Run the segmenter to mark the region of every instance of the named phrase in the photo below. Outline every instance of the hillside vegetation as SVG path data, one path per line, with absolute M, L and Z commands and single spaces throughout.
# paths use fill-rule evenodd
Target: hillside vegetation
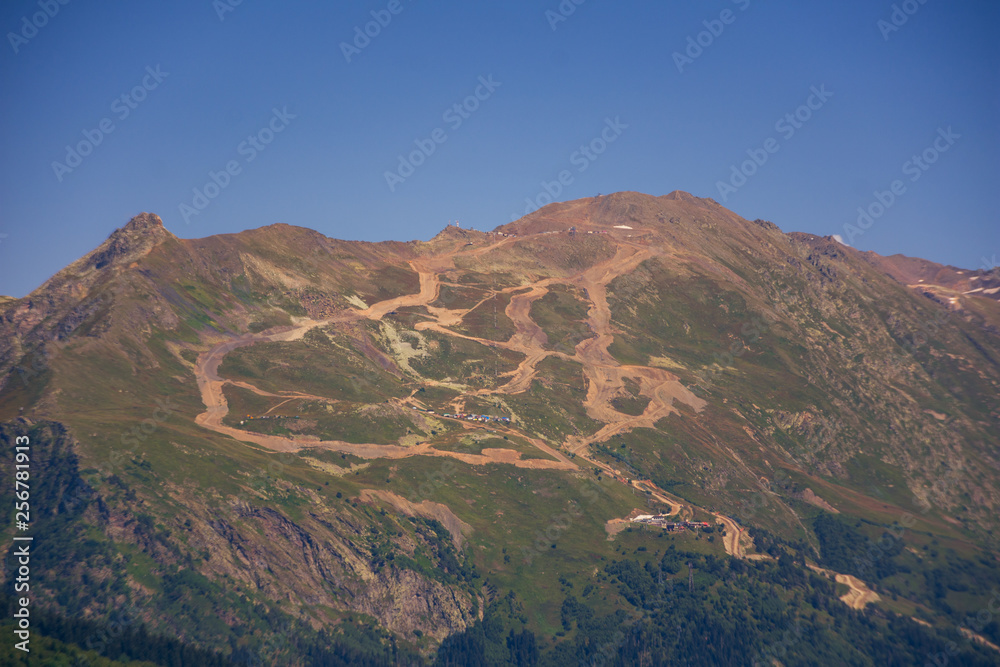
M 963 664 L 997 664 L 1000 629 L 996 620 L 1000 425 L 1000 274 L 862 253 L 827 238 L 785 233 L 769 222 L 744 220 L 714 202 L 678 192 L 664 197 L 620 193 L 551 206 L 487 233 L 449 227 L 428 242 L 352 243 L 286 224 L 195 241 L 176 238 L 151 213 L 139 216 L 28 297 L 0 304 L 0 440 L 32 439 L 38 604 L 48 615 L 46 649 L 67 657 L 92 651 L 108 664 L 173 664 L 166 655 L 189 651 L 191 664 L 816 664 L 921 664 L 944 655 Z M 129 634 L 96 650 L 82 638 L 123 608 L 136 610 Z M 624 519 L 659 512 L 710 527 L 672 532 Z M 156 637 L 144 654 L 137 637 Z

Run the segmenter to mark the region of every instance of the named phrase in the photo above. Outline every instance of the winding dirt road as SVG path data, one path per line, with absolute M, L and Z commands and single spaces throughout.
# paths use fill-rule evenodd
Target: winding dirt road
M 265 396 L 285 398 L 308 398 L 322 400 L 326 398 L 295 392 L 270 393 L 244 382 L 235 382 L 221 378 L 217 373 L 224 356 L 235 349 L 261 342 L 287 342 L 301 339 L 308 331 L 316 327 L 362 319 L 380 320 L 387 313 L 406 306 L 427 306 L 438 298 L 440 287 L 439 272 L 450 268 L 457 255 L 482 253 L 506 244 L 509 238 L 495 244 L 467 253 L 454 253 L 441 257 L 411 261 L 411 267 L 419 274 L 420 290 L 415 294 L 402 296 L 376 303 L 363 310 L 349 311 L 338 317 L 318 321 L 309 319 L 295 321 L 293 326 L 273 329 L 257 334 L 248 334 L 220 343 L 198 357 L 194 368 L 205 411 L 195 417 L 196 423 L 210 430 L 275 451 L 291 452 L 309 448 L 318 448 L 351 454 L 364 458 L 402 458 L 414 456 L 434 456 L 454 458 L 473 465 L 500 463 L 524 468 L 576 470 L 577 466 L 566 456 L 536 439 L 528 438 L 538 448 L 557 460 L 522 459 L 519 451 L 499 448 L 484 449 L 480 455 L 439 450 L 426 443 L 414 446 L 362 444 L 333 440 L 324 440 L 311 436 L 286 437 L 254 433 L 225 425 L 223 421 L 229 409 L 223 390 L 225 384 L 232 384 Z
M 723 538 L 724 546 L 727 554 L 739 558 L 744 558 L 746 555 L 741 539 L 742 535 L 742 530 L 736 522 L 728 517 L 720 514 L 713 514 L 718 521 L 722 523 L 725 527 L 726 534 Z
M 440 296 L 441 274 L 454 269 L 457 257 L 479 257 L 516 241 L 508 236 L 497 242 L 469 250 L 462 249 L 414 259 L 408 263 L 419 276 L 419 292 L 375 303 L 364 309 L 352 309 L 328 320 L 296 320 L 294 325 L 224 341 L 199 356 L 194 368 L 205 409 L 195 420 L 204 428 L 276 451 L 297 451 L 311 446 L 370 458 L 398 458 L 421 455 L 454 457 L 472 464 L 502 463 L 531 468 L 577 469 L 577 465 L 564 453 L 540 440 L 511 430 L 556 460 L 522 459 L 517 451 L 491 448 L 478 455 L 439 451 L 427 444 L 415 446 L 360 444 L 323 440 L 309 436 L 281 437 L 254 433 L 226 426 L 223 421 L 229 410 L 222 388 L 228 382 L 263 395 L 284 398 L 324 398 L 296 392 L 272 394 L 247 383 L 226 381 L 217 374 L 223 357 L 232 350 L 259 342 L 283 342 L 301 339 L 311 328 L 366 319 L 379 320 L 391 311 L 410 306 L 424 306 L 434 319 L 415 324 L 416 330 L 430 330 L 523 354 L 524 359 L 500 388 L 476 390 L 469 395 L 516 394 L 529 390 L 540 362 L 551 355 L 582 364 L 588 392 L 584 403 L 588 416 L 605 425 L 592 435 L 570 437 L 564 446 L 588 463 L 607 469 L 585 453 L 589 445 L 640 427 L 652 427 L 659 420 L 677 410 L 675 401 L 683 402 L 699 412 L 706 404 L 678 381 L 677 377 L 662 368 L 619 364 L 607 350 L 614 339 L 606 291 L 608 283 L 657 253 L 654 249 L 620 242 L 614 257 L 598 263 L 573 276 L 560 279 L 550 278 L 493 292 L 487 298 L 504 293 L 513 294 L 505 311 L 516 329 L 508 341 L 492 341 L 465 335 L 452 330 L 473 308 L 458 310 L 431 306 Z M 577 345 L 572 355 L 547 349 L 548 336 L 530 317 L 532 303 L 545 296 L 552 284 L 575 285 L 589 297 L 588 324 L 595 335 Z M 614 410 L 611 401 L 623 390 L 625 377 L 638 381 L 641 394 L 651 400 L 642 414 L 633 417 Z
M 581 364 L 588 385 L 584 406 L 589 417 L 604 424 L 594 435 L 569 437 L 563 446 L 574 456 L 623 481 L 627 475 L 587 455 L 588 446 L 640 427 L 653 428 L 657 421 L 677 411 L 676 402 L 684 403 L 699 413 L 707 404 L 679 382 L 678 378 L 663 368 L 620 364 L 608 351 L 614 337 L 606 287 L 612 280 L 635 269 L 643 261 L 657 255 L 657 250 L 620 241 L 614 256 L 575 275 L 561 279 L 549 278 L 492 292 L 481 302 L 505 292 L 512 295 L 505 311 L 516 331 L 508 341 L 492 341 L 462 334 L 453 330 L 472 309 L 450 309 L 430 305 L 440 297 L 441 273 L 455 269 L 455 258 L 467 256 L 477 257 L 516 241 L 509 236 L 498 242 L 470 250 L 458 250 L 410 260 L 409 265 L 419 276 L 419 292 L 378 302 L 363 309 L 352 309 L 326 320 L 299 319 L 290 327 L 278 328 L 221 342 L 199 356 L 194 369 L 205 410 L 196 417 L 196 423 L 208 429 L 274 451 L 294 452 L 307 448 L 320 448 L 370 459 L 421 456 L 451 457 L 472 465 L 504 464 L 533 469 L 579 470 L 578 465 L 561 450 L 510 428 L 493 425 L 491 429 L 524 438 L 555 460 L 522 459 L 519 452 L 508 449 L 484 449 L 480 455 L 438 450 L 428 443 L 411 446 L 350 443 L 307 436 L 282 437 L 248 432 L 223 424 L 229 408 L 222 389 L 228 383 L 264 396 L 289 399 L 302 398 L 324 401 L 323 397 L 293 391 L 270 393 L 244 382 L 221 379 L 217 371 L 226 353 L 259 342 L 286 342 L 298 340 L 315 327 L 364 319 L 377 320 L 398 308 L 423 306 L 434 319 L 416 323 L 415 330 L 429 330 L 522 354 L 524 358 L 504 385 L 494 389 L 479 389 L 466 395 L 517 394 L 528 390 L 537 373 L 537 365 L 550 355 Z M 553 283 L 579 287 L 590 301 L 587 323 L 594 335 L 576 345 L 573 354 L 546 349 L 548 336 L 530 317 L 532 303 L 545 296 Z M 626 377 L 638 382 L 641 394 L 650 401 L 641 415 L 627 415 L 615 410 L 611 402 L 623 390 Z M 691 520 L 694 508 L 647 481 L 631 480 L 631 485 L 672 508 L 671 514 Z M 726 526 L 725 551 L 734 557 L 745 558 L 739 526 L 731 518 L 712 513 Z M 463 422 L 465 428 L 487 428 Z M 402 402 L 413 403 L 413 394 Z

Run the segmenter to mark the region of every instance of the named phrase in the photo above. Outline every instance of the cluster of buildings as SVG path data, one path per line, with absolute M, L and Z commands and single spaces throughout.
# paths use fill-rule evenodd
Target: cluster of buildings
M 254 417 L 248 414 L 240 422 L 241 425 L 248 421 L 256 420 L 277 419 L 298 419 L 301 417 L 297 415 L 292 416 L 286 415 L 265 415 Z
M 455 414 L 445 413 L 442 416 L 450 418 L 463 419 L 469 421 L 473 421 L 482 423 L 497 422 L 505 424 L 510 424 L 510 417 L 499 417 L 487 415 L 481 415 L 466 413 L 459 413 Z
M 632 519 L 632 523 L 638 523 L 656 526 L 663 528 L 669 532 L 678 531 L 682 531 L 688 529 L 709 528 L 710 524 L 706 522 L 683 521 L 677 522 L 671 521 L 669 515 L 640 515 Z
M 442 413 L 441 417 L 460 419 L 482 423 L 488 423 L 493 422 L 506 424 L 510 424 L 511 420 L 510 417 L 500 417 L 488 415 L 483 415 L 468 413 Z M 413 410 L 430 414 L 438 414 L 432 409 L 427 409 L 411 406 Z

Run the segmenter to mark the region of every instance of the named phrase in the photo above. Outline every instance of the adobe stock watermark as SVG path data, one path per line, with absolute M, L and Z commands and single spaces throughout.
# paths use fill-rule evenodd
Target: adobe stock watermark
M 580 503 L 574 500 L 569 500 L 564 511 L 553 513 L 549 518 L 548 524 L 545 530 L 536 530 L 534 539 L 529 545 L 521 547 L 525 565 L 530 566 L 536 557 L 550 552 L 555 547 L 557 539 L 567 530 L 575 524 L 577 520 L 584 516 Z M 602 492 L 600 486 L 592 479 L 588 477 L 581 492 L 588 506 L 592 505 L 595 501 L 599 499 Z
M 80 505 L 90 503 L 96 495 L 95 489 L 100 486 L 100 482 L 124 470 L 130 460 L 134 460 L 137 455 L 136 449 L 175 413 L 178 407 L 168 396 L 165 400 L 156 399 L 156 407 L 149 418 L 132 427 L 131 432 L 123 432 L 120 437 L 121 448 L 113 447 L 106 461 L 97 463 L 97 467 L 93 470 L 81 472 L 81 479 L 85 484 L 77 486 L 64 496 L 62 504 L 67 511 L 72 510 Z M 139 455 L 144 454 L 140 450 Z
M 355 26 L 353 39 L 349 42 L 342 41 L 339 46 L 348 64 L 352 63 L 352 58 L 358 55 L 371 44 L 373 39 L 377 38 L 390 24 L 395 16 L 399 15 L 405 8 L 400 0 L 390 0 L 384 9 L 370 11 L 373 20 L 367 22 L 363 25 Z
M 293 636 L 295 629 L 287 619 L 281 619 L 273 631 L 266 635 L 262 643 L 251 651 L 240 655 L 236 660 L 235 664 L 250 667 L 260 667 L 277 664 L 283 652 L 290 644 L 289 637 Z
M 683 53 L 676 51 L 671 55 L 679 73 L 683 73 L 685 67 L 692 64 L 704 54 L 705 50 L 712 46 L 717 38 L 721 36 L 728 25 L 733 25 L 738 15 L 733 10 L 728 8 L 721 11 L 717 19 L 705 20 L 702 23 L 705 29 L 692 36 L 688 35 L 686 48 Z M 751 0 L 732 0 L 733 4 L 737 5 L 740 11 L 744 11 L 751 5 Z
M 777 138 L 769 137 L 760 148 L 752 148 L 745 151 L 749 158 L 738 165 L 731 165 L 731 174 L 728 181 L 717 181 L 716 186 L 723 203 L 727 202 L 730 195 L 737 193 L 759 169 L 768 161 L 771 156 L 780 150 L 781 144 Z M 823 85 L 810 87 L 810 94 L 804 103 L 791 112 L 787 113 L 776 121 L 774 128 L 786 142 L 790 140 L 827 102 L 834 95 Z
M 550 9 L 545 12 L 545 17 L 549 24 L 552 31 L 556 31 L 560 23 L 567 21 L 569 17 L 576 13 L 577 7 L 584 4 L 587 0 L 562 0 L 555 10 Z
M 908 368 L 917 363 L 914 356 L 920 349 L 929 344 L 930 340 L 949 322 L 951 310 L 940 308 L 935 311 L 933 318 L 923 318 L 917 331 L 912 332 L 897 345 L 901 350 L 894 349 L 887 354 L 889 372 L 898 377 L 903 375 Z M 888 326 L 894 326 L 896 319 L 893 314 L 887 320 Z
M 695 373 L 695 377 L 699 380 L 691 388 L 693 393 L 704 392 L 704 396 L 710 395 L 714 383 L 714 379 L 728 367 L 734 366 L 736 360 L 740 358 L 750 349 L 747 345 L 752 345 L 760 341 L 762 337 L 768 333 L 769 327 L 766 321 L 755 315 L 741 327 L 740 336 L 735 339 L 724 353 L 714 352 L 712 364 L 704 367 Z
M 212 7 L 215 11 L 221 23 L 226 19 L 226 14 L 233 12 L 237 7 L 243 3 L 243 0 L 213 0 Z
M 286 467 L 293 464 L 297 459 L 293 452 L 284 451 L 277 453 L 276 457 L 268 463 L 266 467 L 257 468 L 248 478 L 244 486 L 231 497 L 229 501 L 230 510 L 239 515 L 252 506 L 251 502 L 254 498 L 265 496 L 270 485 L 270 479 L 278 480 L 283 477 Z
M 228 160 L 220 171 L 208 171 L 208 179 L 202 187 L 193 189 L 193 197 L 190 204 L 183 202 L 179 205 L 179 211 L 186 224 L 190 224 L 192 216 L 200 215 L 221 192 L 231 184 L 233 178 L 243 172 L 243 164 L 249 164 L 273 142 L 278 133 L 283 132 L 298 115 L 289 113 L 286 105 L 280 111 L 276 106 L 272 110 L 272 115 L 268 122 L 257 132 L 246 137 L 235 149 L 236 153 L 244 158 L 243 163 L 236 159 Z
M 813 465 L 819 452 L 833 444 L 846 434 L 845 425 L 839 420 L 829 418 L 817 409 L 813 412 L 817 426 L 807 434 L 805 442 L 801 442 L 794 428 L 794 422 L 787 422 L 772 415 L 770 420 L 775 429 L 784 432 L 793 444 L 786 450 L 793 460 L 806 466 Z M 794 482 L 784 469 L 778 468 L 773 474 L 771 480 L 764 477 L 754 480 L 758 490 L 751 490 L 748 496 L 739 501 L 741 523 L 745 523 L 759 512 L 769 507 L 768 496 L 778 495 L 775 489 L 790 493 L 795 490 Z M 749 327 L 745 323 L 742 335 L 751 335 L 750 343 L 760 339 L 760 334 L 767 331 L 766 324 L 754 318 Z M 730 347 L 729 358 L 734 359 L 742 355 L 744 347 L 735 353 Z M 698 373 L 699 383 L 695 388 L 702 389 L 701 383 L 705 380 L 703 373 Z M 716 361 L 726 360 L 716 353 Z M 703 389 L 707 392 L 711 385 L 709 381 Z M 713 374 L 717 372 L 715 363 L 712 368 Z
M 131 627 L 141 621 L 141 609 L 130 599 L 123 607 L 113 610 L 109 616 L 107 624 L 95 630 L 90 634 L 82 645 L 89 651 L 93 651 L 99 655 L 103 652 L 109 643 L 113 643 Z M 73 663 L 74 667 L 88 667 L 92 664 L 89 658 L 84 656 Z
M 39 30 L 43 28 L 61 11 L 61 7 L 69 4 L 70 0 L 40 0 L 37 4 L 41 11 L 37 11 L 30 15 L 24 15 L 21 20 L 20 29 L 16 32 L 8 32 L 7 37 L 15 54 L 19 53 L 21 47 L 25 45 L 38 34 Z
M 162 400 L 155 399 L 156 408 L 151 414 L 151 416 L 132 428 L 130 433 L 123 433 L 120 438 L 121 445 L 128 447 L 137 447 L 151 435 L 157 431 L 160 425 L 166 421 L 177 409 L 177 405 L 172 402 L 171 397 Z M 133 452 L 131 449 L 122 454 L 116 450 L 109 458 L 113 466 L 121 463 L 126 456 L 131 456 Z
M 398 164 L 395 171 L 385 171 L 384 176 L 390 192 L 395 192 L 397 186 L 402 184 L 415 173 L 417 168 L 423 165 L 429 157 L 435 153 L 438 147 L 446 142 L 449 137 L 448 132 L 441 126 L 431 131 L 427 138 L 414 140 L 415 149 L 406 155 L 398 154 Z M 502 86 L 502 82 L 495 81 L 492 74 L 478 77 L 479 84 L 469 96 L 445 109 L 441 118 L 448 126 L 452 132 L 456 131 L 481 107 L 482 103 L 490 99 L 498 88 Z
M 38 376 L 48 369 L 48 355 L 42 344 L 41 344 L 25 352 L 20 361 L 11 368 L 11 374 L 16 372 L 25 388 L 30 387 L 29 381 Z
M 605 119 L 604 126 L 594 138 L 583 144 L 568 157 L 569 164 L 576 167 L 576 173 L 583 173 L 622 135 L 629 125 L 622 122 L 617 115 L 614 119 L 609 117 Z M 571 169 L 562 169 L 556 176 L 555 180 L 549 182 L 544 180 L 540 182 L 541 190 L 533 197 L 525 198 L 526 207 L 523 214 L 511 214 L 512 222 L 541 208 L 554 202 L 564 189 L 574 183 L 575 177 Z
M 1000 590 L 994 587 L 990 592 L 991 600 L 973 616 L 967 615 L 963 622 L 959 627 L 960 632 L 964 635 L 966 644 L 974 641 L 982 643 L 982 639 L 980 635 L 993 620 L 996 616 L 1000 615 Z M 958 656 L 961 646 L 952 641 L 945 643 L 945 651 L 930 655 L 925 663 L 926 666 L 945 667 L 951 663 L 951 658 Z
M 84 159 L 91 154 L 117 127 L 111 117 L 105 117 L 97 123 L 95 128 L 82 130 L 83 139 L 72 145 L 66 145 L 65 162 L 53 161 L 51 166 L 60 184 L 66 175 L 72 172 L 82 164 Z M 170 73 L 161 71 L 158 64 L 155 68 L 147 66 L 145 75 L 138 84 L 112 101 L 110 111 L 117 116 L 119 122 L 126 120 L 131 114 L 163 81 Z
M 674 578 L 664 579 L 663 562 L 661 558 L 657 566 L 658 571 L 653 589 L 654 594 L 642 600 L 641 615 L 630 625 L 620 625 L 611 636 L 609 640 L 601 644 L 600 648 L 595 651 L 589 659 L 581 660 L 579 664 L 583 667 L 604 667 L 611 664 L 620 664 L 622 658 L 620 651 L 630 637 L 634 636 L 643 621 L 648 621 L 661 612 L 677 604 L 674 589 Z
M 426 499 L 431 499 L 439 488 L 445 485 L 450 477 L 455 474 L 458 470 L 455 459 L 449 457 L 445 459 L 439 469 L 433 472 L 426 472 L 424 475 L 424 480 L 413 492 L 415 501 L 422 501 Z M 462 453 L 470 453 L 470 446 L 461 440 L 459 445 L 455 451 Z
M 845 243 L 852 244 L 855 238 L 860 237 L 869 229 L 907 192 L 907 185 L 901 178 L 890 182 L 889 188 L 885 191 L 876 190 L 873 194 L 874 200 L 867 206 L 858 207 L 858 217 L 855 224 L 845 223 L 843 228 Z M 901 170 L 904 176 L 908 176 L 910 182 L 916 182 L 937 162 L 941 155 L 949 150 L 961 138 L 949 125 L 947 129 L 938 128 L 938 135 L 931 144 L 920 153 L 914 155 L 902 165 Z
M 792 648 L 802 639 L 802 630 L 801 617 L 795 616 L 794 624 L 783 632 L 780 639 L 766 646 L 756 654 L 751 663 L 752 667 L 768 667 L 778 664 L 783 664 Z
M 901 3 L 892 5 L 889 19 L 880 19 L 876 24 L 883 37 L 884 41 L 888 41 L 891 34 L 898 31 L 909 21 L 910 17 L 916 14 L 922 6 L 926 4 L 929 0 L 905 0 Z

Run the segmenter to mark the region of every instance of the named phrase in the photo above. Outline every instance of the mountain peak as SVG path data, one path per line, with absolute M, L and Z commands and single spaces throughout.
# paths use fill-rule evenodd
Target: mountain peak
M 133 262 L 146 255 L 155 247 L 168 240 L 176 240 L 175 236 L 165 228 L 159 216 L 147 212 L 143 212 L 129 220 L 125 225 L 113 231 L 105 241 L 94 250 L 57 273 L 31 294 L 48 294 L 51 298 L 53 290 L 59 291 L 69 284 L 74 285 L 73 293 L 80 294 L 84 293 L 106 267 L 126 267 Z
M 166 230 L 159 216 L 144 211 L 133 218 L 124 226 L 114 231 L 104 243 L 89 256 L 89 263 L 93 268 L 100 269 L 111 264 L 128 263 L 146 254 L 154 247 L 165 240 L 176 237 Z
M 434 236 L 432 241 L 449 240 L 468 240 L 482 238 L 483 232 L 472 229 L 459 227 L 450 223 Z
M 143 212 L 134 217 L 121 229 L 131 231 L 151 231 L 156 234 L 159 230 L 166 231 L 160 217 L 153 213 Z
M 675 190 L 663 197 L 667 199 L 682 201 L 695 201 L 699 199 L 690 193 L 680 190 Z

